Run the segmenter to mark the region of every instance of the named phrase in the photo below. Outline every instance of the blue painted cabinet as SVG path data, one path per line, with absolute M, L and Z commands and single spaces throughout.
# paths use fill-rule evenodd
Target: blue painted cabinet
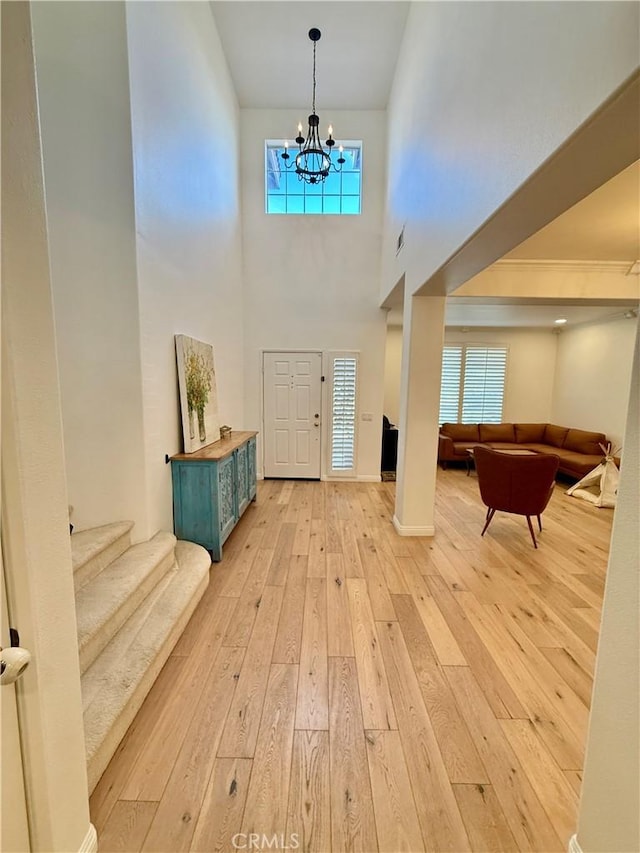
M 171 458 L 173 490 L 174 533 L 178 538 L 196 542 L 211 552 L 213 561 L 219 561 L 222 557 L 222 546 L 251 500 L 256 500 L 256 434 L 252 432 L 237 432 L 229 438 L 214 443 L 191 454 L 179 454 Z

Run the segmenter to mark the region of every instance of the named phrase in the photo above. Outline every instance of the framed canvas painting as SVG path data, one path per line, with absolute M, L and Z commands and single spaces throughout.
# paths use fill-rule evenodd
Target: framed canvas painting
M 185 453 L 191 453 L 219 439 L 219 420 L 215 371 L 212 345 L 205 343 L 184 335 L 175 335 L 181 414 Z

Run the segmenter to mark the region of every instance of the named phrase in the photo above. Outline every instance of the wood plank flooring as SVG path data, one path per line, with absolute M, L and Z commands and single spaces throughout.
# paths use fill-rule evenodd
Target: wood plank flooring
M 92 796 L 91 813 L 102 852 L 277 850 L 407 853 L 453 851 L 565 851 L 575 829 L 596 647 L 613 512 L 567 497 L 559 484 L 544 516 L 538 551 L 532 548 L 525 519 L 498 513 L 484 538 L 480 537 L 485 513 L 474 478 L 457 469 L 439 471 L 435 538 L 399 538 L 391 525 L 395 484 L 265 481 L 224 548 L 224 560 L 212 567 L 210 586 Z

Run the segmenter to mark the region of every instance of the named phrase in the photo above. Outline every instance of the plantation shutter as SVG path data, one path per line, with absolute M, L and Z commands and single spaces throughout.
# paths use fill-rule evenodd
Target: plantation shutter
M 502 421 L 502 417 L 507 350 L 503 347 L 482 347 L 466 346 L 465 351 L 464 379 L 461 423 L 498 423 Z
M 462 359 L 462 346 L 445 346 L 443 350 L 439 424 L 454 422 L 458 422 Z
M 504 390 L 506 370 L 507 348 L 496 346 L 453 345 L 443 347 L 439 425 L 448 422 L 457 423 L 498 423 L 502 421 Z
M 331 470 L 338 472 L 351 472 L 355 470 L 356 408 L 357 362 L 357 356 L 335 356 L 333 360 L 331 405 L 332 409 L 331 450 Z

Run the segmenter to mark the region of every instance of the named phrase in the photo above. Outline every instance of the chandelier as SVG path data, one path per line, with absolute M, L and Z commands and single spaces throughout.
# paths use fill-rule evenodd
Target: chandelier
M 312 28 L 308 34 L 309 38 L 313 43 L 313 79 L 312 112 L 308 119 L 308 129 L 306 139 L 302 134 L 302 124 L 298 124 L 298 134 L 295 140 L 299 149 L 292 163 L 288 163 L 291 158 L 288 149 L 288 140 L 284 144 L 284 150 L 281 155 L 285 168 L 289 170 L 295 167 L 295 172 L 300 180 L 310 184 L 323 183 L 332 168 L 335 172 L 340 172 L 345 161 L 343 154 L 343 146 L 339 145 L 339 156 L 337 160 L 337 166 L 332 160 L 332 149 L 336 144 L 333 138 L 333 128 L 329 124 L 328 135 L 323 147 L 319 134 L 319 118 L 316 112 L 315 98 L 316 94 L 316 45 L 321 37 L 320 29 Z

